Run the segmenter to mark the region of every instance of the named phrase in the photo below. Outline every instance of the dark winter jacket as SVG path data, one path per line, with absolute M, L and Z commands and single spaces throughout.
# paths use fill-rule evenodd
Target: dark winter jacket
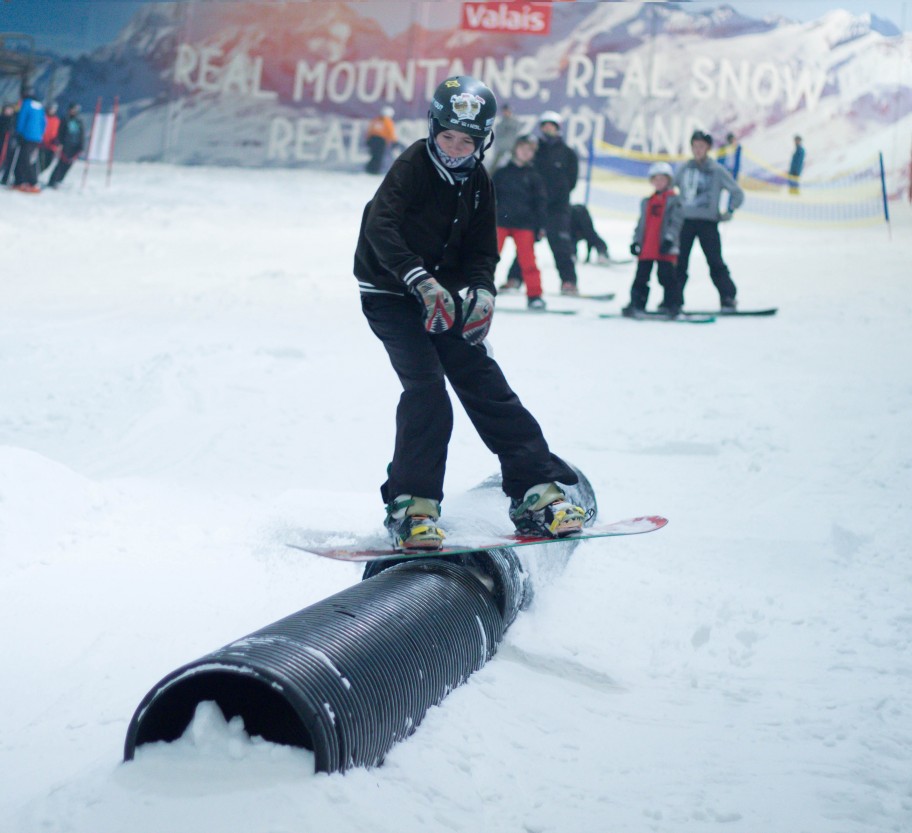
M 494 190 L 484 165 L 478 164 L 464 182 L 459 182 L 432 154 L 426 140 L 418 140 L 395 160 L 372 200 L 365 206 L 354 261 L 354 273 L 363 292 L 388 292 L 403 294 L 429 273 L 452 293 L 470 286 L 484 287 L 496 295 L 493 275 L 498 260 Z
M 32 98 L 26 98 L 22 102 L 16 125 L 16 131 L 25 141 L 39 143 L 42 139 L 46 125 L 46 115 L 43 105 L 39 102 Z
M 61 122 L 57 137 L 57 140 L 60 145 L 62 155 L 68 159 L 73 159 L 84 149 L 84 128 L 81 119 L 77 116 L 68 115 Z
M 15 124 L 16 118 L 15 114 L 4 114 L 0 115 L 0 145 L 6 136 L 13 131 Z
M 496 170 L 492 179 L 496 196 L 497 208 L 497 226 L 502 227 L 537 231 L 545 227 L 545 209 L 547 197 L 545 184 L 541 176 L 532 165 L 519 166 L 512 161 Z
M 576 153 L 564 143 L 562 139 L 558 137 L 542 137 L 535 158 L 535 167 L 545 181 L 548 200 L 547 204 L 549 209 L 568 208 L 570 203 L 570 194 L 576 185 L 578 177 L 578 159 Z

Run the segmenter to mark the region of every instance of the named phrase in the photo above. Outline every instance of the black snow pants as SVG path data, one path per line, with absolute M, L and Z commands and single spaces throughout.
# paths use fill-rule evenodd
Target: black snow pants
M 706 258 L 712 280 L 719 293 L 721 301 L 735 300 L 737 289 L 731 278 L 729 270 L 722 258 L 720 237 L 717 222 L 710 220 L 685 219 L 680 236 L 680 251 L 677 263 L 677 279 L 682 295 L 687 282 L 689 259 L 695 239 L 699 239 L 700 245 Z
M 576 248 L 571 229 L 571 213 L 570 206 L 548 207 L 545 225 L 546 236 L 562 284 L 577 285 L 577 276 L 574 263 Z M 517 257 L 513 263 L 508 273 L 508 279 L 519 284 L 523 283 L 522 272 Z
M 569 465 L 550 451 L 540 427 L 510 387 L 498 365 L 482 345 L 470 345 L 461 335 L 461 299 L 454 295 L 458 310 L 456 326 L 443 334 L 429 335 L 424 328 L 420 303 L 411 296 L 362 293 L 362 309 L 374 334 L 382 341 L 403 388 L 396 414 L 396 439 L 387 481 L 380 488 L 385 503 L 403 493 L 442 501 L 447 450 L 453 426 L 453 410 L 446 386 L 448 381 L 485 445 L 500 459 L 504 492 L 512 498 L 522 498 L 530 486 L 555 481 L 572 486 L 579 478 Z
M 631 306 L 641 310 L 645 309 L 649 295 L 649 282 L 653 264 L 657 264 L 658 280 L 664 291 L 662 306 L 671 309 L 680 309 L 683 305 L 683 295 L 678 285 L 676 274 L 675 263 L 671 261 L 642 259 L 638 261 L 634 282 L 631 287 Z

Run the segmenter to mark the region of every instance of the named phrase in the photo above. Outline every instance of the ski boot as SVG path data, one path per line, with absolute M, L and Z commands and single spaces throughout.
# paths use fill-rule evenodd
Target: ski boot
M 510 516 L 519 534 L 524 535 L 560 538 L 580 532 L 590 513 L 583 508 L 570 503 L 561 489 L 554 483 L 542 483 L 534 486 L 527 490 L 522 500 L 511 499 Z
M 400 495 L 386 506 L 387 514 L 384 524 L 390 534 L 393 547 L 400 550 L 436 550 L 442 546 L 445 532 L 436 525 L 440 512 L 440 503 L 435 500 L 407 495 Z

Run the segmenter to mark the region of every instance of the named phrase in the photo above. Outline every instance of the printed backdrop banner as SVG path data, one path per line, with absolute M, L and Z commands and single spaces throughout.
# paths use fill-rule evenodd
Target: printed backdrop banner
M 647 152 L 684 153 L 694 128 L 710 131 L 720 145 L 729 132 L 773 166 L 787 168 L 795 134 L 802 134 L 807 152 L 806 170 L 818 177 L 884 150 L 894 191 L 905 180 L 912 126 L 912 38 L 886 19 L 833 9 L 806 23 L 747 14 L 759 4 L 690 9 L 687 4 L 629 3 L 268 2 L 172 2 L 136 4 L 135 16 L 111 41 L 78 55 L 54 56 L 42 62 L 36 84 L 40 95 L 91 105 L 98 95 L 121 98 L 117 159 L 202 164 L 357 167 L 365 161 L 364 128 L 384 104 L 394 106 L 400 137 L 405 143 L 425 135 L 428 101 L 436 85 L 451 73 L 477 75 L 533 130 L 543 109 L 557 110 L 565 117 L 565 139 L 584 157 L 591 141 Z M 51 25 L 35 0 L 34 37 L 41 52 L 41 25 Z M 112 3 L 100 1 L 82 6 L 84 14 L 104 16 Z

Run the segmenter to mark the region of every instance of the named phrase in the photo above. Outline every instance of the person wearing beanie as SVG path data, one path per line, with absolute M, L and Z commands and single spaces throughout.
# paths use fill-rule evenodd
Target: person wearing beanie
M 722 312 L 735 312 L 737 290 L 723 257 L 718 223 L 731 221 L 734 212 L 744 203 L 744 193 L 727 169 L 707 155 L 712 145 L 712 136 L 698 129 L 691 137 L 692 158 L 678 169 L 675 179 L 683 205 L 684 221 L 680 238 L 680 251 L 676 268 L 677 283 L 682 295 L 687 282 L 689 260 L 694 241 L 698 240 L 708 263 L 711 279 L 720 295 L 720 308 Z M 720 211 L 720 200 L 723 189 L 730 194 L 728 211 Z

